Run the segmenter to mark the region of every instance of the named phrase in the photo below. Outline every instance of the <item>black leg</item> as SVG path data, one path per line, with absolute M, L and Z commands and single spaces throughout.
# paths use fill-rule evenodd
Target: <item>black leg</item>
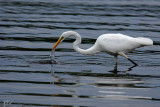
M 114 69 L 114 71 L 117 71 L 117 64 L 116 62 Z
M 134 64 L 136 66 L 138 66 L 138 64 L 137 64 L 132 60 L 129 58 L 127 59 Z

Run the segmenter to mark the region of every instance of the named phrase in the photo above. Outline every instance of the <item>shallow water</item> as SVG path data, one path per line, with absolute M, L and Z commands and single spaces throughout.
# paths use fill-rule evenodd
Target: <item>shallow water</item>
M 51 106 L 60 107 L 66 106 L 73 107 L 83 106 L 112 107 L 159 107 L 160 103 L 160 40 L 159 36 L 160 32 L 159 28 L 160 24 L 160 4 L 159 0 L 136 0 L 132 1 L 124 0 L 113 0 L 105 1 L 91 0 L 93 1 L 85 0 L 78 1 L 72 0 L 67 1 L 63 0 L 34 0 L 30 1 L 22 0 L 0 0 L 0 80 L 0 106 L 5 107 L 47 107 Z M 66 40 L 56 48 L 55 56 L 56 56 L 53 64 L 50 63 L 51 60 L 49 56 L 51 48 L 58 39 L 61 33 L 69 30 L 73 30 L 79 32 L 83 39 L 82 45 L 79 47 L 87 48 L 93 45 L 98 35 L 106 33 L 121 33 L 135 37 L 150 37 L 154 42 L 154 46 L 145 47 L 137 49 L 132 53 L 127 55 L 140 65 L 135 67 L 129 61 L 121 57 L 118 57 L 118 72 L 114 72 L 114 57 L 105 53 L 101 53 L 94 55 L 81 55 L 75 52 L 72 47 L 73 38 L 69 38 Z

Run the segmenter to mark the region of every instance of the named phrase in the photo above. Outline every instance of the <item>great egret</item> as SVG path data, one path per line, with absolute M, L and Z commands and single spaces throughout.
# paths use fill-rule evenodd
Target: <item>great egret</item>
M 74 50 L 81 54 L 88 55 L 95 54 L 102 51 L 107 53 L 115 57 L 115 61 L 117 66 L 117 56 L 120 55 L 126 58 L 130 61 L 135 65 L 138 65 L 128 57 L 125 53 L 133 51 L 136 47 L 137 48 L 145 46 L 149 46 L 153 45 L 153 41 L 151 39 L 142 37 L 135 38 L 122 34 L 104 34 L 99 36 L 96 41 L 94 45 L 88 49 L 82 49 L 77 45 L 81 44 L 81 37 L 77 32 L 73 31 L 67 31 L 63 33 L 62 34 L 56 43 L 53 47 L 51 51 L 53 51 L 58 45 L 60 43 L 66 38 L 70 36 L 75 36 L 76 40 L 73 42 L 73 46 Z

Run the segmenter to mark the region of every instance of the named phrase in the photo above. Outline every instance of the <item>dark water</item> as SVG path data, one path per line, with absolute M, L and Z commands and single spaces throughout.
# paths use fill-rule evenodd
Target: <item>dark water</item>
M 28 0 L 0 0 L 0 106 L 3 107 L 60 107 L 80 107 L 84 106 L 111 107 L 159 107 L 160 103 L 160 23 L 160 1 L 158 0 L 108 0 L 79 0 Z M 82 35 L 83 41 L 82 48 L 87 48 L 93 45 L 98 36 L 105 33 L 121 33 L 135 37 L 143 36 L 151 38 L 154 42 L 154 46 L 150 47 L 145 47 L 137 49 L 132 53 L 128 53 L 128 56 L 140 65 L 132 68 L 132 63 L 121 57 L 118 58 L 118 73 L 111 72 L 114 70 L 114 58 L 106 53 L 101 53 L 94 55 L 81 55 L 75 52 L 72 47 L 73 38 L 65 40 L 56 50 L 56 64 L 50 64 L 50 50 L 63 31 L 73 30 L 78 32 Z

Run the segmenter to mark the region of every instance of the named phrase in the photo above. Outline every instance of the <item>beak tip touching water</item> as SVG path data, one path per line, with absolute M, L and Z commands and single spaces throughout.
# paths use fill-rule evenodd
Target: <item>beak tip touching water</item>
M 55 48 L 59 45 L 63 38 L 64 37 L 60 37 L 51 50 L 51 53 L 54 49 L 55 51 Z
M 54 50 L 56 50 L 52 48 L 51 51 L 52 52 Z

